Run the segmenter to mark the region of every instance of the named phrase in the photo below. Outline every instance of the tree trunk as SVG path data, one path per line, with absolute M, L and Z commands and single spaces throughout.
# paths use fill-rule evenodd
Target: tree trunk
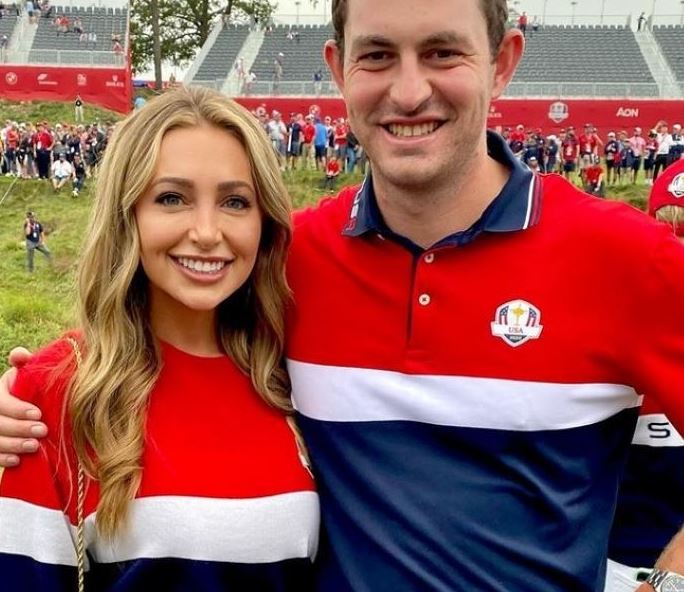
M 160 24 L 159 5 L 159 0 L 150 0 L 150 5 L 152 16 L 153 48 L 153 55 L 155 78 L 155 89 L 160 91 L 162 88 L 162 69 L 161 46 Z

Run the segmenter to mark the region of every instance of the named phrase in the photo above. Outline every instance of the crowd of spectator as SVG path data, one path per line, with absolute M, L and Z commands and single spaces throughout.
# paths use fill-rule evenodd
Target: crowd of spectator
M 325 173 L 325 187 L 333 191 L 335 180 L 340 172 L 353 173 L 356 169 L 363 173 L 366 171 L 367 163 L 363 149 L 344 118 L 333 119 L 329 116 L 322 116 L 315 107 L 307 114 L 290 112 L 288 121 L 284 120 L 282 114 L 275 110 L 270 113 L 263 104 L 252 112 L 270 139 L 280 162 L 281 170 L 294 170 L 299 169 L 318 170 Z
M 579 135 L 572 126 L 561 130 L 558 136 L 551 134 L 546 137 L 541 129 L 526 129 L 524 125 L 503 129 L 502 134 L 515 154 L 531 168 L 543 172 L 557 172 L 571 179 L 576 174 L 579 181 L 590 192 L 603 195 L 606 185 L 614 185 L 639 182 L 643 171 L 643 182 L 650 185 L 667 166 L 684 155 L 684 137 L 680 123 L 673 125 L 671 131 L 667 122 L 660 121 L 645 135 L 640 127 L 635 127 L 630 134 L 625 130 L 609 132 L 605 138 L 601 138 L 592 124 L 586 124 Z
M 113 130 L 113 124 L 104 125 L 97 122 L 88 125 L 57 123 L 53 125 L 45 121 L 20 123 L 6 119 L 4 126 L 0 128 L 0 166 L 3 174 L 7 176 L 15 176 L 22 179 L 49 179 L 56 193 L 69 183 L 71 183 L 73 197 L 78 196 L 84 185 L 86 178 L 90 176 L 101 159 Z

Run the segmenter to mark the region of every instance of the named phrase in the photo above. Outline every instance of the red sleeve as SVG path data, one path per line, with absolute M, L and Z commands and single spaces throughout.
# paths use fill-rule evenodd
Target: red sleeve
M 643 306 L 636 305 L 632 319 L 624 319 L 625 324 L 632 325 L 632 342 L 624 344 L 627 351 L 631 350 L 635 375 L 634 384 L 638 391 L 654 397 L 680 433 L 684 433 L 684 315 L 681 308 L 684 300 L 684 245 L 673 234 L 670 229 L 663 227 L 661 231 L 663 239 L 657 244 L 652 257 L 650 269 L 645 270 L 648 278 L 642 300 Z M 635 286 L 637 286 L 639 272 L 635 269 Z
M 75 533 L 76 479 L 71 480 L 69 468 L 75 469 L 74 458 L 69 451 L 60 450 L 61 435 L 60 426 L 65 383 L 73 370 L 69 365 L 68 351 L 64 349 L 64 342 L 58 342 L 34 355 L 30 363 L 20 371 L 14 389 L 16 394 L 39 405 L 50 431 L 48 437 L 44 439 L 38 452 L 24 457 L 19 467 L 5 471 L 0 482 L 0 563 L 3 582 L 10 589 L 40 590 L 46 592 L 63 592 L 75 590 L 76 568 Z

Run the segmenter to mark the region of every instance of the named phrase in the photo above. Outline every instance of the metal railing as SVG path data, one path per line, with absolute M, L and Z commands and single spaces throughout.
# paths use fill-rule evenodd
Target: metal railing
M 684 90 L 684 84 L 664 85 L 662 95 L 656 83 L 598 83 L 554 82 L 514 82 L 509 85 L 503 97 L 510 98 L 621 98 L 680 98 Z M 281 81 L 277 86 L 272 82 L 257 81 L 248 89 L 242 89 L 238 96 L 280 96 L 337 97 L 341 96 L 335 84 L 324 80 L 318 93 L 314 83 L 306 81 L 290 82 Z M 193 85 L 204 86 L 220 90 L 225 82 L 225 78 L 206 81 L 193 80 Z
M 113 51 L 73 50 L 32 49 L 30 50 L 13 50 L 7 51 L 5 63 L 28 65 L 49 65 L 103 67 L 123 67 L 125 63 L 124 55 L 114 53 Z
M 598 97 L 605 98 L 662 98 L 657 83 L 593 83 L 571 82 L 511 82 L 507 88 L 504 96 L 511 98 L 547 97 L 554 98 L 594 98 Z M 670 96 L 679 96 L 679 89 L 672 88 Z

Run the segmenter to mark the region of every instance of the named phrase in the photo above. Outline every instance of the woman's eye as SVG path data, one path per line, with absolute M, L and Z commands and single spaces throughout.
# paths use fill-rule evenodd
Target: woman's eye
M 243 197 L 237 196 L 233 196 L 225 200 L 223 204 L 225 208 L 236 210 L 240 210 L 248 208 L 250 204 L 248 200 Z
M 181 197 L 177 194 L 169 193 L 165 193 L 156 198 L 156 202 L 162 205 L 169 206 L 175 206 L 183 204 Z

